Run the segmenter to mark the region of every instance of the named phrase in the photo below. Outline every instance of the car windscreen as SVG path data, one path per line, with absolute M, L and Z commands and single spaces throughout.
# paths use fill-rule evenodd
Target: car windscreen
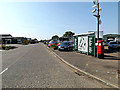
M 50 44 L 57 44 L 57 42 L 51 41 Z
M 67 42 L 62 42 L 61 45 L 69 45 L 71 43 Z
M 75 43 L 71 42 L 68 44 L 72 45 Z

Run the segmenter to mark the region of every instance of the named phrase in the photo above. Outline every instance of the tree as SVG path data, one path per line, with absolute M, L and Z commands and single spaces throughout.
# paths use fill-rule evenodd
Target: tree
M 72 36 L 76 33 L 70 32 L 72 31 L 68 31 L 64 33 L 63 36 L 64 37 L 69 39 L 70 40 L 74 37 Z
M 71 37 L 76 33 L 70 32 L 72 31 L 68 31 L 66 32 L 64 32 L 66 33 L 62 35 L 65 37 Z
M 53 37 L 52 35 L 52 40 L 58 40 L 59 38 L 59 36 L 58 35 L 54 35 Z

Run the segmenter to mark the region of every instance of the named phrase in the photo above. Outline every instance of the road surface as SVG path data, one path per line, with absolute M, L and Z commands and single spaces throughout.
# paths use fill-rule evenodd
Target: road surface
M 40 44 L 23 45 L 17 46 L 19 47 L 13 50 L 3 51 L 2 54 L 2 72 L 0 73 L 2 76 L 2 87 L 5 88 L 102 88 L 106 87 L 106 86 L 99 83 L 84 76 L 83 75 L 79 76 L 72 71 L 72 69 L 63 63 L 48 51 L 44 45 L 39 43 Z

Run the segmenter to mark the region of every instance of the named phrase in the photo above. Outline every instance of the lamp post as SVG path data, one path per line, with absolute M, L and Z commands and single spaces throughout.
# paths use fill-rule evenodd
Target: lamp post
M 98 23 L 97 28 L 97 42 L 99 39 L 99 21 L 100 17 L 99 12 L 99 1 L 97 4 L 98 8 L 97 12 L 98 10 L 97 14 L 98 18 L 97 16 Z
M 91 6 L 94 8 L 97 8 L 93 10 L 92 13 L 95 13 L 97 10 L 97 15 L 94 14 L 93 17 L 94 15 L 97 19 L 97 44 L 99 40 L 99 26 L 101 23 L 99 11 L 100 13 L 101 9 L 100 7 L 99 9 L 99 0 L 95 0 L 93 1 L 94 5 L 95 6 Z M 97 58 L 98 56 L 98 49 L 97 51 Z

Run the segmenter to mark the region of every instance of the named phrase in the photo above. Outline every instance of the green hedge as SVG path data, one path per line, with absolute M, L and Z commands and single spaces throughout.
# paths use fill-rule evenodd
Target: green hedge
M 17 48 L 14 46 L 7 46 L 3 45 L 2 44 L 1 49 L 6 50 Z

